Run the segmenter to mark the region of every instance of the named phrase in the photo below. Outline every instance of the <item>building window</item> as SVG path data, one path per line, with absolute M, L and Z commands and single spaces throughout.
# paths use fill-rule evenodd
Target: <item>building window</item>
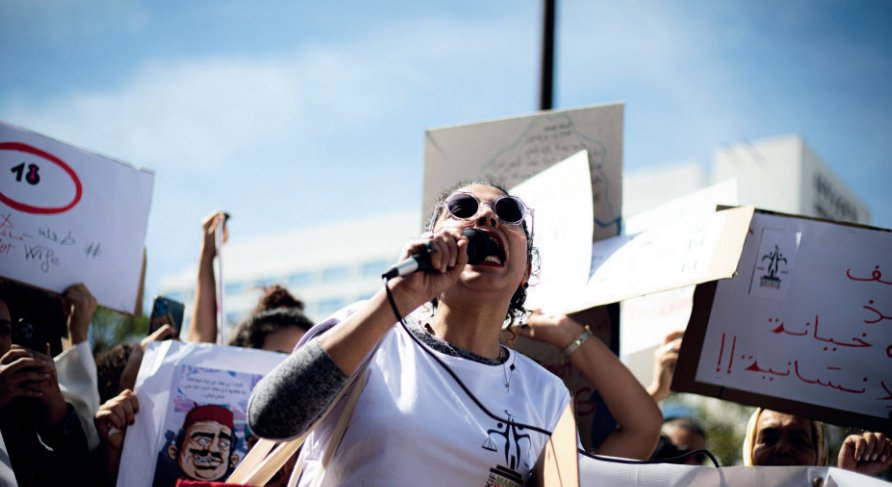
M 333 268 L 325 269 L 322 274 L 322 278 L 323 282 L 333 282 L 342 281 L 347 279 L 351 276 L 350 268 L 346 267 L 339 267 Z

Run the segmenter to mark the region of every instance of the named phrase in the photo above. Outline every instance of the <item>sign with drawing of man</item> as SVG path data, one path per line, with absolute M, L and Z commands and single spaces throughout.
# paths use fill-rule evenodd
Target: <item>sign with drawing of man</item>
M 224 407 L 215 405 L 197 406 L 190 411 L 176 437 L 175 442 L 168 447 L 166 452 L 170 460 L 174 461 L 179 469 L 179 478 L 207 481 L 214 481 L 224 479 L 238 463 L 240 457 L 235 452 L 236 437 L 233 424 L 233 413 Z

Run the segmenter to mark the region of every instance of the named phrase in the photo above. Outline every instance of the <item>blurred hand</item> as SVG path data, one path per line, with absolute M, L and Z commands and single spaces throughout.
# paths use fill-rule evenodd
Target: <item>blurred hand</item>
M 31 351 L 17 345 L 12 345 L 11 349 L 0 358 L 0 411 L 15 397 L 31 397 L 38 398 L 42 396 L 42 392 L 33 385 L 40 382 L 50 380 L 50 372 L 51 366 L 45 362 L 35 357 Z
M 130 389 L 125 389 L 117 396 L 104 403 L 95 414 L 93 420 L 100 438 L 108 448 L 119 451 L 122 447 L 127 427 L 134 424 L 136 415 L 140 409 L 137 397 Z
M 669 334 L 664 338 L 663 345 L 654 352 L 654 367 L 653 380 L 647 391 L 654 399 L 658 403 L 667 397 L 671 391 L 670 388 L 674 373 L 683 336 L 684 331 L 677 331 Z
M 215 210 L 202 221 L 202 233 L 203 237 L 202 244 L 202 255 L 206 258 L 214 258 L 216 255 L 216 231 L 218 227 L 222 226 L 223 236 L 223 243 L 228 242 L 228 229 L 225 223 L 225 213 L 219 210 Z
M 83 342 L 87 340 L 89 326 L 91 322 L 97 306 L 97 301 L 83 283 L 79 283 L 69 287 L 64 291 L 63 308 L 63 312 L 68 316 L 68 320 L 67 324 L 69 332 L 69 337 L 73 345 Z
M 865 432 L 861 435 L 851 435 L 846 438 L 841 447 L 838 458 L 838 467 L 870 476 L 877 476 L 892 465 L 892 441 L 882 433 Z
M 141 363 L 143 357 L 148 344 L 154 341 L 162 341 L 169 338 L 174 338 L 176 335 L 176 330 L 169 325 L 165 324 L 153 333 L 145 338 L 134 348 L 129 357 L 126 365 L 121 374 L 119 382 L 119 390 L 132 389 L 135 387 L 135 383 Z

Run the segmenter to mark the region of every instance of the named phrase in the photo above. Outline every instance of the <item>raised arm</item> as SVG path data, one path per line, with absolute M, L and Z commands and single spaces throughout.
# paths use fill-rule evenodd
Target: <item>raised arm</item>
M 598 338 L 592 337 L 585 340 L 569 354 L 569 360 L 594 386 L 601 396 L 619 427 L 607 437 L 594 453 L 605 455 L 645 460 L 649 458 L 659 438 L 662 416 L 656 404 L 632 374 L 609 349 Z M 528 327 L 514 328 L 519 335 L 554 345 L 564 352 L 584 331 L 583 325 L 566 316 L 549 317 L 533 314 Z
M 216 210 L 202 221 L 202 243 L 199 260 L 198 271 L 193 307 L 193 312 L 188 334 L 188 341 L 212 343 L 216 342 L 217 333 L 216 316 L 217 312 L 216 289 L 216 284 L 213 267 L 213 261 L 216 256 L 216 244 L 215 233 L 218 226 L 223 225 L 224 237 L 224 243 L 227 239 L 224 213 Z
M 271 438 L 292 438 L 306 431 L 327 408 L 352 375 L 369 355 L 379 340 L 393 327 L 397 319 L 383 287 L 360 308 L 340 321 L 341 317 L 321 323 L 318 327 L 330 327 L 326 332 L 298 348 L 255 387 L 248 407 L 248 420 L 251 428 L 261 436 Z M 394 278 L 386 284 L 391 290 L 394 301 L 401 314 L 406 315 L 450 286 L 456 281 L 468 259 L 464 249 L 468 241 L 456 230 L 440 230 L 430 242 L 432 265 L 443 273 L 417 273 L 401 278 Z M 401 258 L 425 249 L 427 240 L 418 240 L 406 245 Z
M 657 404 L 661 403 L 671 392 L 670 386 L 672 381 L 684 332 L 682 331 L 676 331 L 671 333 L 664 338 L 663 345 L 654 352 L 654 372 L 652 382 L 647 388 L 647 391 Z

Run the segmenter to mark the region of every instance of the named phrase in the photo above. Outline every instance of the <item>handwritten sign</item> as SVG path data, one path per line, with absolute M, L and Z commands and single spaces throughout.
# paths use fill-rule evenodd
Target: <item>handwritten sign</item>
M 512 187 L 583 150 L 587 151 L 591 177 L 591 199 L 595 225 L 594 240 L 618 235 L 621 218 L 622 195 L 623 103 L 571 110 L 545 112 L 529 116 L 430 130 L 426 132 L 423 204 L 425 209 L 433 207 L 438 191 L 461 179 L 488 178 Z
M 717 395 L 748 404 L 765 405 L 766 398 L 772 401 L 770 407 L 839 424 L 843 423 L 888 430 L 892 401 L 892 231 L 767 213 L 755 213 L 737 271 L 737 277 L 716 283 L 707 317 L 704 311 L 708 293 L 695 294 L 695 312 L 688 327 L 679 362 L 680 377 L 673 389 Z
M 84 282 L 101 305 L 129 313 L 136 312 L 144 246 L 154 175 L 108 158 L 94 154 L 0 121 L 0 276 L 57 293 L 76 283 Z

